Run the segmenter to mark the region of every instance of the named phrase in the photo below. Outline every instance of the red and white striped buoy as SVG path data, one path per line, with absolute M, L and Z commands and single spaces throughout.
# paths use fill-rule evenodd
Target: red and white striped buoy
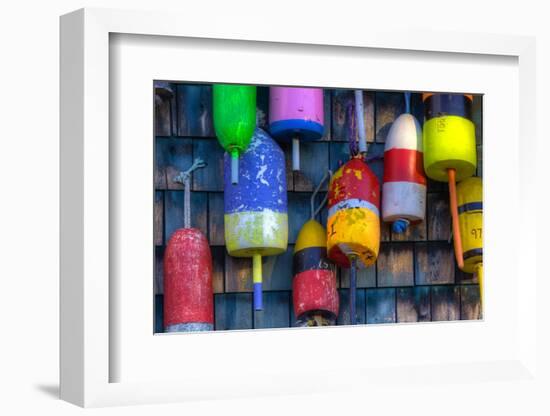
M 427 183 L 423 168 L 422 138 L 422 129 L 417 119 L 411 113 L 404 113 L 394 121 L 386 139 L 384 154 L 384 169 L 382 193 L 382 221 L 393 223 L 393 231 L 398 233 L 406 230 L 408 224 L 425 220 Z

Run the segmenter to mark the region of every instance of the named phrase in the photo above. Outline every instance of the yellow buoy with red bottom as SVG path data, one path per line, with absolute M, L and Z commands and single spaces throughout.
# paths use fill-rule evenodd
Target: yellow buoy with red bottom
M 330 181 L 328 200 L 327 243 L 328 257 L 339 266 L 345 268 L 351 268 L 350 279 L 350 309 L 351 325 L 356 323 L 355 307 L 356 267 L 364 268 L 374 264 L 378 256 L 380 241 L 380 220 L 379 216 L 380 198 L 380 187 L 378 179 L 363 160 L 363 156 L 355 157 L 339 168 Z
M 314 219 L 327 201 L 327 195 L 315 209 L 315 197 L 321 186 L 333 173 L 329 170 L 312 194 L 311 201 L 311 219 L 304 224 L 299 233 L 295 244 L 293 260 L 293 283 L 292 287 L 293 297 L 293 306 L 296 319 L 295 325 L 305 327 L 335 325 L 339 307 L 339 297 L 337 289 L 334 265 L 330 263 L 327 257 L 327 236 L 325 228 Z

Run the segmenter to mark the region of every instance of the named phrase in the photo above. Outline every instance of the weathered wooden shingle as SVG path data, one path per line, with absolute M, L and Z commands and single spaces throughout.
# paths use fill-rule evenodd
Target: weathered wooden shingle
M 164 304 L 163 300 L 164 296 L 161 294 L 155 294 L 155 300 L 154 304 L 155 304 L 154 327 L 154 333 L 160 333 L 164 332 L 164 328 L 163 321 L 164 316 L 163 312 Z
M 246 293 L 237 293 L 227 294 L 215 294 L 215 330 L 222 330 L 247 329 L 252 328 L 252 294 Z
M 226 252 L 225 263 L 225 292 L 251 292 L 253 287 L 252 284 L 252 258 L 242 258 L 229 256 Z
M 290 323 L 290 300 L 289 298 L 290 292 L 286 291 L 280 291 L 276 292 L 263 292 L 263 299 L 264 309 L 261 311 L 254 311 L 254 328 L 275 328 L 288 327 Z
M 196 169 L 193 173 L 193 190 L 200 191 L 223 191 L 224 185 L 224 150 L 215 139 L 193 139 L 193 154 L 195 159 L 200 158 L 207 163 L 207 168 Z
M 212 270 L 213 292 L 216 293 L 224 293 L 225 254 L 225 247 L 219 246 L 211 246 L 212 264 Z
M 211 85 L 202 85 L 180 84 L 177 87 L 177 100 L 178 132 L 178 136 L 197 137 L 215 137 L 213 124 L 212 101 Z
M 377 261 L 377 283 L 379 287 L 414 286 L 414 248 L 412 243 L 393 244 L 383 243 Z
M 174 231 L 184 226 L 184 191 L 166 191 L 164 204 L 165 208 L 165 231 L 164 235 L 166 243 Z M 200 230 L 207 236 L 207 194 L 203 192 L 191 192 L 191 226 Z
M 455 282 L 455 262 L 452 244 L 441 242 L 429 242 L 425 243 L 415 243 L 415 253 L 416 257 L 415 268 L 415 274 L 416 284 L 420 285 L 431 284 L 449 284 Z
M 164 246 L 156 246 L 155 249 L 155 260 L 154 283 L 154 294 L 160 294 L 164 293 L 163 262 L 164 250 Z
M 357 287 L 359 288 L 376 287 L 376 266 L 375 265 L 366 268 L 362 268 L 357 270 Z M 340 270 L 341 288 L 349 288 L 350 282 L 350 269 L 339 268 Z
M 180 173 L 190 168 L 193 162 L 192 143 L 190 139 L 174 138 L 157 138 L 157 143 L 156 150 L 157 154 L 156 158 L 157 162 L 156 172 L 156 177 L 158 177 L 156 189 L 167 189 L 174 190 L 183 189 L 183 185 L 174 180 Z
M 155 114 L 155 132 L 156 136 L 171 136 L 173 132 L 172 127 L 172 119 L 173 109 L 175 106 L 175 95 L 173 94 L 172 87 L 169 83 L 162 83 L 155 82 L 155 90 L 158 91 L 154 94 Z
M 301 142 L 300 147 L 300 171 L 293 172 L 294 178 L 294 190 L 310 192 L 314 190 L 328 170 L 322 168 L 328 165 L 328 142 Z M 323 183 L 322 190 L 327 190 L 327 183 Z
M 430 287 L 426 286 L 415 286 L 417 287 L 397 288 L 396 299 L 397 322 L 423 322 L 431 320 L 431 302 Z
M 339 289 L 340 301 L 339 312 L 337 320 L 337 325 L 349 325 L 350 323 L 349 293 L 349 289 Z M 366 324 L 366 302 L 365 289 L 356 289 L 356 320 L 357 324 Z
M 263 277 L 263 290 L 269 291 L 292 290 L 292 263 L 293 259 L 294 245 L 289 245 L 286 251 L 280 255 L 263 257 L 262 267 Z
M 209 192 L 208 197 L 209 230 L 208 236 L 210 245 L 217 245 L 221 246 L 225 245 L 224 226 L 224 198 L 223 193 L 213 192 Z
M 391 323 L 396 322 L 396 293 L 394 288 L 388 288 L 384 289 L 366 289 L 366 318 L 367 324 Z
M 481 314 L 480 293 L 478 285 L 465 285 L 460 287 L 461 293 L 460 297 L 461 299 L 461 314 L 460 319 L 465 320 L 474 320 L 481 319 Z
M 357 123 L 355 113 L 355 94 L 354 90 L 345 90 L 335 89 L 332 94 L 332 141 L 349 141 L 350 136 L 354 131 L 354 140 L 358 139 Z M 363 96 L 366 141 L 371 143 L 374 139 L 374 93 L 364 91 Z
M 460 286 L 449 285 L 447 286 L 436 286 L 432 287 L 431 299 L 432 321 L 437 321 L 460 320 Z
M 290 193 L 288 196 L 288 217 L 289 229 L 288 240 L 289 244 L 294 244 L 301 228 L 311 217 L 310 212 L 310 198 L 311 194 L 307 193 Z
M 385 142 L 388 133 L 395 119 L 405 111 L 404 93 L 386 92 L 376 92 L 375 97 L 376 114 L 375 119 L 375 134 L 376 142 Z
M 164 245 L 164 239 L 163 235 L 164 227 L 164 191 L 155 191 L 154 212 L 154 241 L 156 246 Z
M 449 206 L 449 195 L 446 193 L 428 193 L 427 198 L 427 216 L 428 240 L 439 240 L 448 241 L 450 236 L 451 220 Z
M 409 224 L 409 225 L 404 233 L 396 233 L 392 231 L 390 225 L 391 237 L 391 241 L 425 241 L 427 238 L 427 221 L 422 221 L 415 224 Z

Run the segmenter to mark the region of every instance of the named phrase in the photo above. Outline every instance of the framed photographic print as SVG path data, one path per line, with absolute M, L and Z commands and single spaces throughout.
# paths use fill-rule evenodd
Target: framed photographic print
M 419 31 L 366 29 L 359 37 L 351 28 L 329 36 L 321 30 L 279 31 L 269 25 L 251 28 L 246 37 L 232 33 L 229 23 L 196 21 L 182 27 L 177 14 L 82 9 L 61 19 L 61 242 L 61 396 L 83 407 L 300 393 L 371 391 L 385 397 L 388 385 L 400 380 L 396 388 L 407 392 L 436 383 L 441 386 L 441 399 L 479 382 L 535 383 L 536 324 L 524 317 L 534 315 L 535 264 L 525 261 L 535 236 L 534 218 L 524 214 L 530 185 L 522 171 L 534 161 L 532 116 L 521 107 L 535 95 L 533 38 L 462 33 L 429 34 Z M 503 208 L 518 219 L 518 227 L 502 227 Z M 511 257 L 510 240 L 516 243 Z

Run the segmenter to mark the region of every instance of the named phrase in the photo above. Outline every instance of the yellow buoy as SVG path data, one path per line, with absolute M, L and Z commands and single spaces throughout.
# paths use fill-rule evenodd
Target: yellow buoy
M 470 177 L 460 182 L 457 186 L 457 193 L 458 215 L 462 247 L 463 268 L 461 268 L 464 272 L 477 274 L 480 288 L 480 295 L 482 295 L 483 251 L 483 214 L 482 181 L 480 177 Z
M 459 268 L 463 268 L 462 257 L 461 236 L 459 231 L 456 189 L 456 182 L 474 175 L 477 165 L 476 154 L 475 127 L 471 117 L 472 96 L 461 94 L 434 94 L 428 93 L 423 95 L 425 118 L 423 133 L 424 167 L 427 176 L 435 180 L 449 183 L 450 205 L 453 227 L 453 238 L 455 255 Z

